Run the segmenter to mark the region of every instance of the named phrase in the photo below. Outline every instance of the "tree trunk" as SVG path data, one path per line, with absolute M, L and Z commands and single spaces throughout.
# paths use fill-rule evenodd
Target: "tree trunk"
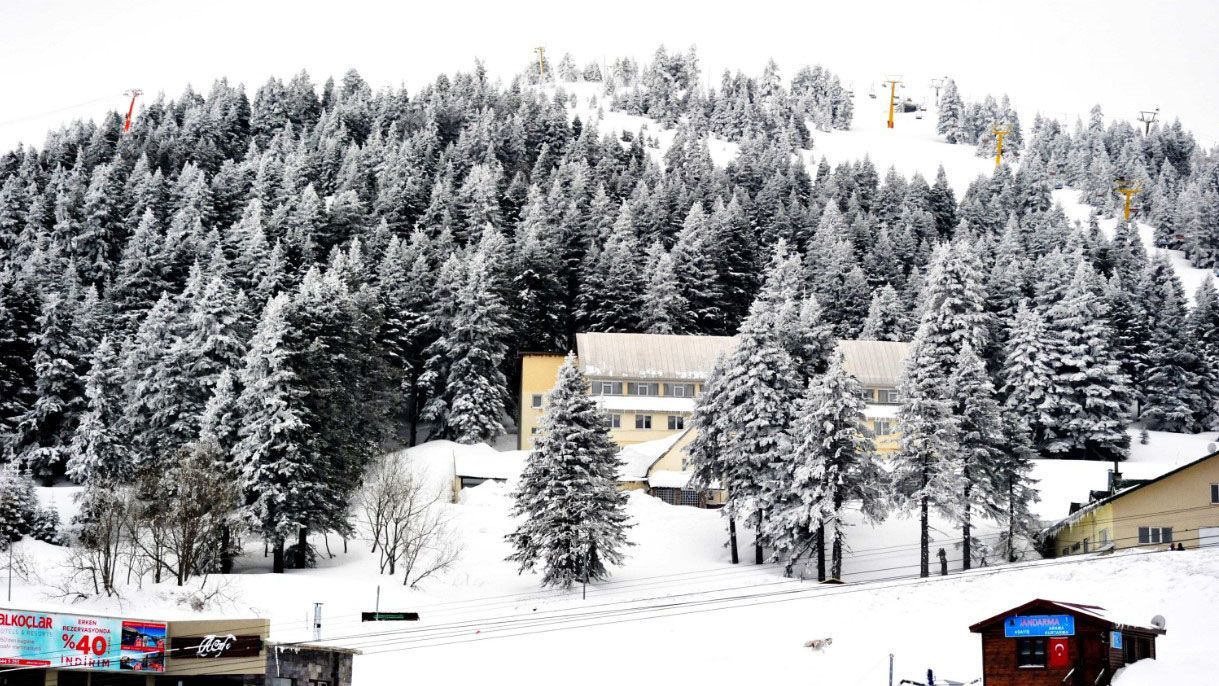
M 308 529 L 304 527 L 300 527 L 298 534 L 298 540 L 295 563 L 296 569 L 305 569 L 307 562 L 307 556 L 306 551 L 308 544 Z
M 970 481 L 970 473 L 968 467 L 964 471 L 964 506 L 962 522 L 962 550 L 963 554 L 962 567 L 962 571 L 968 571 L 971 567 L 971 560 L 972 556 L 971 543 L 971 513 L 970 500 L 972 489 L 972 485 Z
M 272 547 L 273 553 L 272 557 L 273 561 L 273 573 L 284 573 L 285 568 L 284 551 L 284 540 L 281 538 L 275 540 Z
M 233 560 L 231 552 L 232 542 L 231 540 L 232 534 L 230 527 L 226 524 L 221 529 L 220 571 L 224 574 L 231 573 L 233 565 Z
M 738 564 L 739 560 L 737 538 L 737 534 L 735 521 L 735 517 L 730 515 L 729 518 L 729 542 L 732 564 Z
M 763 564 L 762 524 L 762 514 L 760 511 L 759 516 L 759 520 L 755 534 L 755 564 L 759 565 Z
M 834 536 L 832 546 L 832 555 L 831 578 L 837 580 L 841 580 L 842 570 L 842 537 L 840 531 L 835 527 Z
M 825 537 L 825 529 L 824 522 L 820 522 L 818 526 L 816 534 L 817 560 L 817 569 L 818 581 L 826 581 L 826 575 Z
M 927 496 L 923 496 L 920 501 L 920 577 L 929 577 L 929 505 Z

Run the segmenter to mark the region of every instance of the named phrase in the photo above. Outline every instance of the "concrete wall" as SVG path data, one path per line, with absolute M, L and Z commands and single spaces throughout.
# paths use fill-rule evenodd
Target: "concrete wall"
M 266 676 L 268 685 L 274 684 L 276 677 L 295 679 L 297 686 L 308 686 L 312 680 L 326 681 L 331 686 L 349 686 L 352 682 L 352 672 L 353 656 L 347 653 L 327 651 L 301 646 L 289 646 L 281 648 L 271 646 L 267 657 Z

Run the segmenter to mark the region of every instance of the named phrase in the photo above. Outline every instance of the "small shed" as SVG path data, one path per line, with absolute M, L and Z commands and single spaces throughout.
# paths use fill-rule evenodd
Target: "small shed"
M 1115 672 L 1123 666 L 1144 658 L 1155 658 L 1155 638 L 1165 633 L 1162 620 L 1152 622 L 1153 626 L 1142 626 L 1118 621 L 1100 606 L 1036 599 L 972 625 L 969 631 L 982 634 L 983 686 L 1107 686 Z

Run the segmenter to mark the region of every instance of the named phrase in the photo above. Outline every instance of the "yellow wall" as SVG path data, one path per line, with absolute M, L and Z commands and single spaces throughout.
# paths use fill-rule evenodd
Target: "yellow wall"
M 607 411 L 608 414 L 621 414 L 621 427 L 611 430 L 610 434 L 616 443 L 623 446 L 661 439 L 671 436 L 682 430 L 668 430 L 668 415 L 673 414 L 682 416 L 685 420 L 685 426 L 689 426 L 690 414 L 679 412 L 675 413 L 654 411 L 626 412 L 615 412 Z M 636 414 L 652 415 L 652 429 L 635 429 Z
M 1137 530 L 1141 527 L 1172 527 L 1172 545 L 1179 543 L 1190 549 L 1198 546 L 1200 527 L 1219 527 L 1219 505 L 1210 503 L 1211 484 L 1219 484 L 1219 456 L 1215 456 L 1123 495 L 1098 508 L 1096 512 L 1084 515 L 1078 523 L 1066 528 L 1055 537 L 1055 553 L 1062 556 L 1064 547 L 1072 553 L 1082 552 L 1082 540 L 1088 537 L 1090 550 L 1094 550 L 1101 539 L 1101 532 L 1105 529 L 1117 549 L 1140 547 Z M 1143 544 L 1143 547 L 1166 548 L 1166 544 Z M 1074 548 L 1076 542 L 1081 543 L 1079 550 Z
M 896 452 L 900 447 L 900 441 L 901 435 L 897 431 L 897 419 L 893 418 L 888 420 L 892 429 L 892 433 L 884 435 L 876 433 L 878 425 L 876 420 L 871 419 L 867 420 L 868 429 L 874 433 L 874 442 L 877 453 L 882 455 Z
M 1219 527 L 1219 505 L 1210 504 L 1210 485 L 1219 483 L 1219 455 L 1168 476 L 1113 501 L 1114 515 L 1113 525 L 1119 547 L 1138 547 L 1138 527 L 1173 527 L 1173 543 L 1183 543 L 1186 548 L 1198 547 L 1199 527 Z
M 531 404 L 533 394 L 547 395 L 556 383 L 558 371 L 564 362 L 565 356 L 560 354 L 527 354 L 522 356 L 521 391 L 518 399 L 520 411 L 518 445 L 518 449 L 532 449 L 533 445 L 532 438 L 533 432 L 543 414 L 545 399 L 542 408 L 533 408 Z
M 1085 539 L 1087 543 L 1087 552 L 1095 552 L 1109 546 L 1114 545 L 1113 514 L 1113 503 L 1106 503 L 1080 516 L 1078 521 L 1072 525 L 1063 529 L 1055 538 L 1054 555 L 1060 556 L 1083 553 Z

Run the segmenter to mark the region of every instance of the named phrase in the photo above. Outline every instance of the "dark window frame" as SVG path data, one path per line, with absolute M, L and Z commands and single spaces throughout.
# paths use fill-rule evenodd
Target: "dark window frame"
M 1022 669 L 1046 668 L 1048 665 L 1047 640 L 1043 637 L 1016 638 L 1016 667 Z

